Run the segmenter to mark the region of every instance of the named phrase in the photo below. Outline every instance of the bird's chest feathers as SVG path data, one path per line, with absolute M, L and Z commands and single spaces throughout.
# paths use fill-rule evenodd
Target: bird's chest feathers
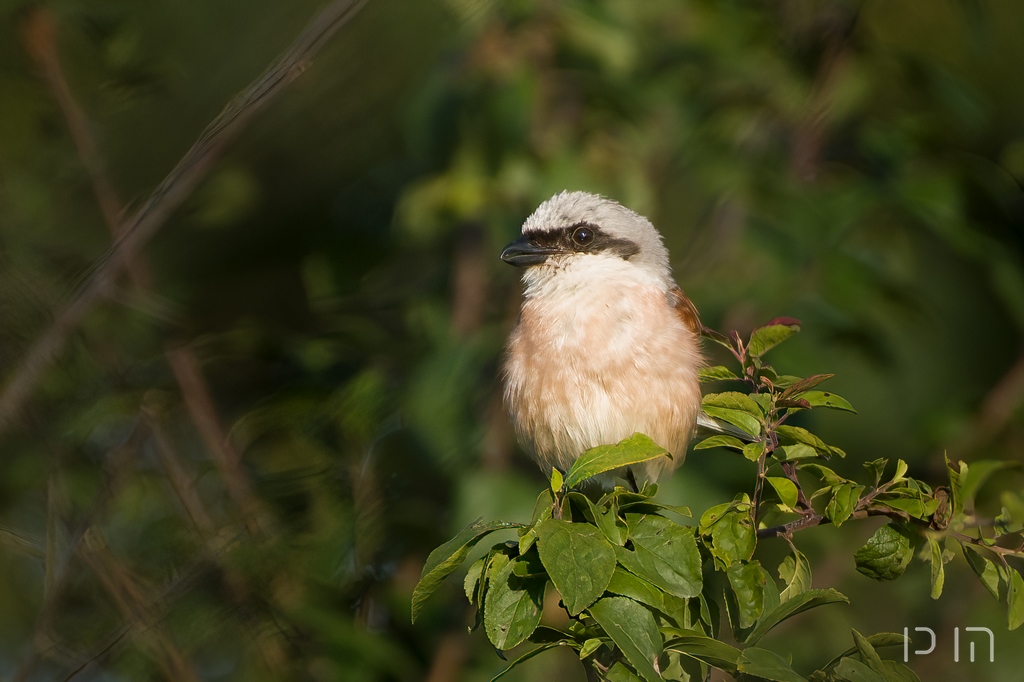
M 633 364 L 635 359 L 658 351 L 659 347 L 681 331 L 681 326 L 668 305 L 664 288 L 657 283 L 638 277 L 624 277 L 615 273 L 583 273 L 561 272 L 556 280 L 530 290 L 522 312 L 521 326 L 534 358 L 553 361 L 582 374 L 603 373 L 616 366 Z M 536 368 L 548 372 L 550 367 Z

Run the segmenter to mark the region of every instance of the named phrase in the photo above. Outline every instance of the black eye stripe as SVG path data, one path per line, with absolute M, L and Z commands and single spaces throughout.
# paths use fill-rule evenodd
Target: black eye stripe
M 606 253 L 618 256 L 626 260 L 640 252 L 639 245 L 631 240 L 614 238 L 602 231 L 600 227 L 587 221 L 581 221 L 564 227 L 531 233 L 529 238 L 536 244 L 564 252 L 593 253 Z

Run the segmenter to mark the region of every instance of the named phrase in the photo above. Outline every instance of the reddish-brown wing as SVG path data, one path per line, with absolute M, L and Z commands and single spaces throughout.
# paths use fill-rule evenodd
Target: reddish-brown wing
M 679 317 L 683 322 L 694 334 L 699 335 L 702 328 L 702 325 L 699 319 L 699 314 L 694 304 L 684 293 L 681 289 L 675 288 L 668 292 L 668 298 L 670 303 Z

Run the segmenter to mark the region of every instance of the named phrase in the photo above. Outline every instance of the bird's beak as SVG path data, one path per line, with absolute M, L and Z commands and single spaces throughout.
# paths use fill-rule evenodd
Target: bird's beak
M 546 261 L 549 256 L 558 253 L 557 249 L 541 246 L 534 242 L 526 235 L 506 245 L 500 256 L 501 260 L 508 264 L 519 267 L 538 265 Z

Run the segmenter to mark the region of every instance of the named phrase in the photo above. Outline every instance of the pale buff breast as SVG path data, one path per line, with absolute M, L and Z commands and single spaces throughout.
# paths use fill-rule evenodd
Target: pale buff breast
M 664 458 L 646 465 L 646 479 L 653 480 L 682 463 L 694 426 L 701 399 L 697 371 L 702 363 L 698 338 L 667 302 L 664 288 L 645 282 L 627 282 L 624 286 L 592 285 L 574 291 L 561 288 L 556 295 L 535 295 L 525 300 L 519 322 L 510 339 L 505 365 L 507 406 L 518 436 L 546 472 L 554 465 L 564 470 L 585 450 L 601 444 L 612 444 L 637 432 L 645 433 L 672 453 L 673 459 Z

